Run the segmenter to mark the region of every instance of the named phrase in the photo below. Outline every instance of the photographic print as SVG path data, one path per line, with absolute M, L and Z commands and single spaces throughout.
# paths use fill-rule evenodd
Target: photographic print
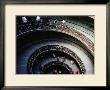
M 20 15 L 16 16 L 16 74 L 37 74 L 35 75 L 42 74 L 68 74 L 85 74 L 94 74 L 94 44 L 95 40 L 94 27 L 95 16 L 94 15 L 80 16 L 57 16 L 49 16 L 51 15 L 45 16 L 38 15 L 30 16 L 26 15 L 18 16 Z
M 98 86 L 102 85 L 105 86 L 106 84 L 106 49 L 105 51 L 106 43 L 106 6 L 104 5 L 76 5 L 77 6 L 71 5 L 25 5 L 25 7 L 22 5 L 15 5 L 17 6 L 10 5 L 5 6 L 5 13 L 6 17 L 5 22 L 6 22 L 5 31 L 6 29 L 5 36 L 5 71 L 6 75 L 5 78 L 6 82 L 6 86 L 62 86 Z

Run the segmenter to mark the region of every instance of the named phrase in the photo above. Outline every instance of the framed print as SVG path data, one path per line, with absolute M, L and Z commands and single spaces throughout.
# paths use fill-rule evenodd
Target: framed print
M 0 72 L 2 73 L 0 77 L 1 82 L 1 86 L 4 86 L 4 89 L 8 89 L 12 90 L 17 87 L 23 89 L 24 86 L 30 90 L 29 88 L 36 89 L 40 86 L 41 87 L 45 86 L 46 87 L 62 87 L 63 90 L 65 86 L 66 87 L 76 87 L 101 86 L 105 86 L 109 85 L 109 76 L 108 78 L 109 71 L 107 71 L 109 67 L 109 42 L 106 40 L 109 40 L 109 4 L 106 6 L 107 2 L 102 2 L 100 3 L 96 2 L 92 2 L 88 3 L 88 2 L 84 0 L 80 0 L 82 3 L 76 2 L 72 2 L 71 0 L 67 1 L 58 1 L 54 2 L 50 1 L 43 0 L 45 1 L 31 0 L 33 1 L 28 0 L 27 2 L 19 1 L 10 1 L 6 0 L 1 2 L 1 30 L 0 35 L 1 33 L 0 44 L 0 53 L 1 51 L 0 58 Z M 46 88 L 41 88 L 44 89 Z

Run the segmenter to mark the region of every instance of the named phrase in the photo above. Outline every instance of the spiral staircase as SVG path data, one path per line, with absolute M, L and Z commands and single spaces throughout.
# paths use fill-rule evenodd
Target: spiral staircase
M 88 16 L 17 16 L 16 19 L 16 51 L 17 49 L 16 58 L 16 73 L 19 74 L 94 74 L 94 45 L 95 41 L 94 30 L 94 18 L 92 18 Z

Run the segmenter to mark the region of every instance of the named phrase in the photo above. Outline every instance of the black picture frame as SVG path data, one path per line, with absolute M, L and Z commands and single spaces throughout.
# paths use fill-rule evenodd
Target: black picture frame
M 35 90 L 49 90 L 47 89 L 52 90 L 50 89 L 57 90 L 55 89 L 62 90 L 73 90 L 73 88 L 76 89 L 80 90 L 83 89 L 87 89 L 89 88 L 81 87 L 18 87 L 14 86 L 6 87 L 4 86 L 5 78 L 4 79 L 5 73 L 5 63 L 4 65 L 5 61 L 4 63 L 5 58 L 5 54 L 4 53 L 5 49 L 4 45 L 5 45 L 4 39 L 5 41 L 4 37 L 5 39 L 4 31 L 5 33 L 5 15 L 4 10 L 5 5 L 10 4 L 14 4 L 12 5 L 19 4 L 106 4 L 107 8 L 105 9 L 107 10 L 106 19 L 107 23 L 106 24 L 106 30 L 107 34 L 106 39 L 106 47 L 107 53 L 106 51 L 107 55 L 106 53 L 107 61 L 107 87 L 109 87 L 110 85 L 110 70 L 109 72 L 110 66 L 110 47 L 109 49 L 110 43 L 109 39 L 110 37 L 110 30 L 109 32 L 110 26 L 110 4 L 109 0 L 99 0 L 101 1 L 97 0 L 1 0 L 0 3 L 0 89 L 7 90 L 23 90 L 21 89 L 32 90 L 30 89 Z

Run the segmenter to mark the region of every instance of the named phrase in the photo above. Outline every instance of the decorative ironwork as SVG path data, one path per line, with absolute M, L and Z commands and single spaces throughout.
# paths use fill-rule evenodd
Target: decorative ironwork
M 65 47 L 57 45 L 46 45 L 48 46 L 44 46 L 38 49 L 33 53 L 29 59 L 28 64 L 28 71 L 31 73 L 33 73 L 33 68 L 35 61 L 39 59 L 37 59 L 38 57 L 38 56 L 46 52 L 51 51 L 61 51 L 59 52 L 64 53 L 68 55 L 74 59 L 77 63 L 77 64 L 80 68 L 82 74 L 84 74 L 86 71 L 85 67 L 83 63 L 79 57 L 73 52 L 69 49 Z M 40 61 L 36 61 L 38 62 Z

